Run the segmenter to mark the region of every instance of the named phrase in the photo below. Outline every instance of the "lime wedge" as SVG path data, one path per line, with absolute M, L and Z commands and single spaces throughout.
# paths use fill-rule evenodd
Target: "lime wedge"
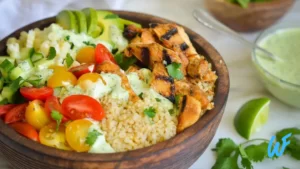
M 252 134 L 259 131 L 262 127 L 267 121 L 268 119 L 269 109 L 270 99 L 266 98 L 259 98 L 257 99 L 251 100 L 244 104 L 239 110 L 235 117 L 234 122 L 235 127 L 238 133 L 243 137 L 247 139 L 249 139 Z

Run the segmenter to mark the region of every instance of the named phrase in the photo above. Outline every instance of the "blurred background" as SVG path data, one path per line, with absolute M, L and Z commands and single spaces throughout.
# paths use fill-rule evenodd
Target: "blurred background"
M 200 158 L 190 169 L 206 169 L 211 168 L 215 161 L 214 155 L 211 150 L 215 145 L 219 138 L 224 137 L 230 137 L 234 139 L 238 142 L 242 140 L 236 132 L 233 126 L 233 118 L 238 109 L 244 102 L 256 97 L 265 96 L 272 98 L 272 113 L 269 118 L 272 124 L 276 124 L 276 128 L 272 125 L 267 125 L 265 130 L 254 136 L 266 138 L 270 138 L 275 131 L 285 127 L 297 126 L 300 123 L 291 119 L 299 119 L 299 110 L 294 109 L 282 104 L 271 96 L 263 87 L 256 76 L 255 72 L 252 68 L 250 55 L 251 49 L 249 46 L 240 43 L 230 37 L 208 29 L 200 24 L 193 18 L 192 13 L 193 9 L 203 6 L 205 0 L 83 0 L 0 0 L 0 19 L 1 23 L 0 30 L 0 39 L 2 39 L 19 28 L 35 21 L 48 17 L 56 15 L 61 9 L 81 9 L 87 7 L 92 7 L 98 9 L 110 9 L 135 11 L 147 13 L 155 15 L 172 20 L 188 27 L 207 39 L 221 54 L 224 58 L 230 72 L 231 90 L 226 110 L 216 136 L 204 154 Z M 288 164 L 287 166 L 293 169 L 299 168 L 299 163 L 295 162 L 287 157 L 281 159 L 273 162 L 268 160 L 256 166 L 255 169 L 276 168 L 282 168 L 283 164 Z M 290 10 L 280 21 L 300 22 L 300 1 L 297 1 Z M 250 41 L 254 41 L 259 32 L 252 33 L 243 33 L 242 35 Z M 0 168 L 5 169 L 9 167 L 0 157 Z M 287 112 L 289 112 L 289 118 L 283 124 L 280 120 L 285 118 Z

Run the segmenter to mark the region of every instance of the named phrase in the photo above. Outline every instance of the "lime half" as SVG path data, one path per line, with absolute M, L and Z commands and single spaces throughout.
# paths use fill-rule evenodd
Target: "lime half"
M 259 131 L 262 127 L 267 121 L 268 119 L 269 109 L 270 99 L 266 98 L 259 98 L 257 99 L 251 100 L 244 104 L 239 110 L 235 117 L 234 122 L 235 127 L 238 133 L 243 137 L 247 139 L 249 139 L 252 134 Z

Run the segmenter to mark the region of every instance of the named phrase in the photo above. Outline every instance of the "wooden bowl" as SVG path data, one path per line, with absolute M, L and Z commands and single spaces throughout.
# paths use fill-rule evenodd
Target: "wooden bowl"
M 249 4 L 248 8 L 243 8 L 236 4 L 231 3 L 224 0 L 205 0 L 205 5 L 208 10 L 214 17 L 232 29 L 239 32 L 252 32 L 264 29 L 270 26 L 280 19 L 288 10 L 294 4 L 295 0 L 273 0 L 269 2 L 258 2 Z
M 165 168 L 172 169 L 186 169 L 194 163 L 205 150 L 214 136 L 222 116 L 227 100 L 229 89 L 229 80 L 228 71 L 223 59 L 215 49 L 205 39 L 188 28 L 184 28 L 190 37 L 192 42 L 199 53 L 204 55 L 211 63 L 218 76 L 215 92 L 216 94 L 214 100 L 215 104 L 215 108 L 209 111 L 195 124 L 187 129 L 183 132 L 168 140 L 149 147 L 127 152 L 108 154 L 100 154 L 80 153 L 64 151 L 49 147 L 30 140 L 18 134 L 0 119 L 0 149 L 6 159 L 14 168 L 25 169 L 58 169 L 62 168 L 85 169 L 95 169 L 101 168 L 105 169 L 122 168 L 135 168 L 139 169 L 146 168 L 154 168 L 161 169 Z M 138 22 L 147 28 L 149 23 L 170 23 L 171 21 L 150 15 L 133 12 L 121 11 L 113 11 L 121 17 Z M 21 31 L 27 31 L 36 27 L 43 28 L 56 21 L 54 17 L 35 22 L 22 28 L 13 33 L 0 42 L 0 54 L 6 54 L 6 42 L 9 37 L 19 37 Z

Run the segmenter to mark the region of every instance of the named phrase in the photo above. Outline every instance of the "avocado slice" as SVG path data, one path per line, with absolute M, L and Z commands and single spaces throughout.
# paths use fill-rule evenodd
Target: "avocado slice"
M 124 30 L 124 26 L 127 25 L 133 25 L 139 28 L 143 27 L 141 26 L 142 25 L 135 22 L 128 20 L 120 18 L 119 17 L 119 21 L 122 25 L 122 32 Z
M 91 8 L 86 8 L 81 11 L 85 14 L 87 22 L 87 34 L 93 37 L 98 37 L 101 32 L 101 26 L 100 28 L 97 24 L 98 18 L 97 11 L 95 9 Z
M 67 10 L 62 10 L 64 11 L 59 12 L 57 16 L 56 15 L 56 20 L 57 24 L 58 24 L 64 29 L 68 30 L 72 30 L 76 32 L 77 34 L 78 30 L 78 25 L 77 25 L 75 16 L 71 11 Z
M 79 25 L 79 29 L 78 32 L 81 33 L 87 33 L 87 22 L 85 14 L 81 11 L 73 11 L 74 14 L 77 20 L 77 24 Z

